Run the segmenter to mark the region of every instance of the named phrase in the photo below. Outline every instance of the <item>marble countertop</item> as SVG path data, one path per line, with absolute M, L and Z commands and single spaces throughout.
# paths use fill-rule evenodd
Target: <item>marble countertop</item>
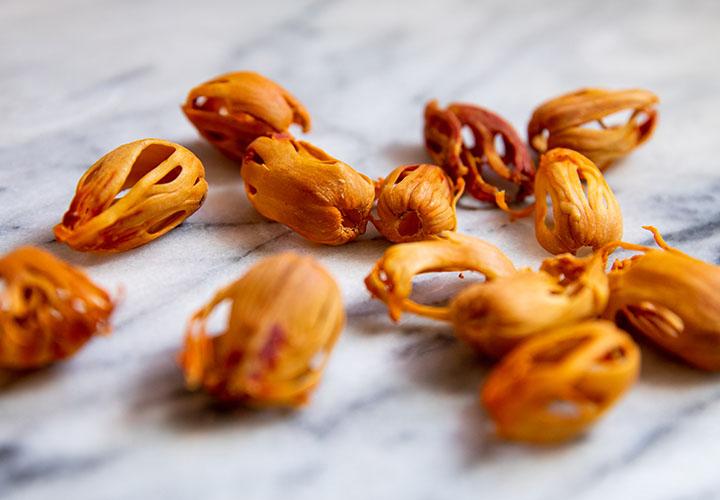
M 720 263 L 720 168 L 717 151 L 720 134 L 720 3 L 636 1 L 356 1 L 315 0 L 260 2 L 224 0 L 188 3 L 159 0 L 2 0 L 0 12 L 0 252 L 25 244 L 38 245 L 85 269 L 111 291 L 123 288 L 126 296 L 115 316 L 113 336 L 96 339 L 69 361 L 26 376 L 4 378 L 0 388 L 0 499 L 13 499 L 357 499 L 699 499 L 720 498 L 720 377 L 685 368 L 645 345 L 641 381 L 621 403 L 584 438 L 561 447 L 535 448 L 505 443 L 493 437 L 476 395 L 488 368 L 442 326 L 410 318 L 391 325 L 381 304 L 370 300 L 361 280 L 388 245 L 371 230 L 357 242 L 338 248 L 316 246 L 256 214 L 244 196 L 237 167 L 202 141 L 178 108 L 189 88 L 219 73 L 239 69 L 258 70 L 289 88 L 310 110 L 315 126 L 308 139 L 369 175 L 378 177 L 397 165 L 426 160 L 421 144 L 422 110 L 426 100 L 474 102 L 497 110 L 523 131 L 533 107 L 545 99 L 581 86 L 646 87 L 661 95 L 660 124 L 653 140 L 606 174 L 623 208 L 627 241 L 649 242 L 641 224 L 658 225 L 671 243 L 700 258 Z M 350 318 L 312 405 L 298 412 L 219 411 L 201 394 L 188 394 L 174 360 L 189 313 L 260 258 L 288 248 L 318 256 L 340 282 Z M 100 155 L 119 145 L 142 137 L 159 137 L 185 144 L 204 161 L 211 189 L 204 207 L 180 227 L 150 245 L 119 255 L 83 255 L 53 241 L 51 229 L 66 209 L 78 178 Z M 463 201 L 458 229 L 500 245 L 519 265 L 537 266 L 545 254 L 535 241 L 530 220 L 510 224 L 501 212 Z M 456 281 L 436 279 L 420 283 L 418 294 L 428 300 L 450 296 Z

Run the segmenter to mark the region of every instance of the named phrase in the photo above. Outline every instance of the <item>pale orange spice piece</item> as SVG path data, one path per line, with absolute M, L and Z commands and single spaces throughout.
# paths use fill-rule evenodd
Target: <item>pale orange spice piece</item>
M 549 331 L 526 341 L 509 353 L 492 371 L 482 387 L 481 401 L 495 424 L 498 435 L 507 439 L 541 444 L 562 442 L 577 437 L 609 410 L 638 378 L 640 364 L 640 351 L 629 335 L 608 321 L 592 320 Z
M 378 182 L 377 207 L 377 215 L 372 221 L 382 235 L 392 242 L 406 242 L 423 240 L 439 234 L 446 230 L 455 230 L 457 225 L 456 204 L 463 191 L 464 182 L 462 178 L 455 184 L 439 166 L 424 164 L 399 166 L 386 177 Z
M 596 250 L 608 243 L 621 238 L 623 233 L 623 221 L 620 206 L 614 194 L 600 171 L 589 159 L 574 151 L 562 148 L 556 148 L 544 154 L 541 158 L 535 181 L 535 232 L 537 240 L 543 248 L 554 254 L 566 252 L 574 253 L 581 248 L 587 246 Z M 552 207 L 547 207 L 549 198 Z
M 353 240 L 366 231 L 375 195 L 375 187 L 372 180 L 311 144 L 281 135 L 279 136 L 258 138 L 248 147 L 242 167 L 244 185 L 248 199 L 257 211 L 264 216 L 285 225 L 303 237 L 313 242 L 331 245 L 341 245 Z
M 456 335 L 483 354 L 491 358 L 500 358 L 517 345 L 548 330 L 568 325 L 599 316 L 606 307 L 609 292 L 603 253 L 580 258 L 567 253 L 544 260 L 538 272 L 527 269 L 489 281 L 468 286 L 457 294 L 450 303 L 448 316 L 454 327 Z
M 509 259 L 497 247 L 476 238 L 452 232 L 447 232 L 432 240 L 394 245 L 388 249 L 365 279 L 366 286 L 373 296 L 386 304 L 390 318 L 396 321 L 406 312 L 452 324 L 457 337 L 489 358 L 499 358 L 523 341 L 551 329 L 597 317 L 605 309 L 608 298 L 608 280 L 605 271 L 605 254 L 599 253 L 582 258 L 567 254 L 546 259 L 538 271 L 527 269 L 517 270 Z M 468 284 L 444 306 L 420 304 L 410 299 L 413 278 L 423 273 L 475 271 L 484 275 L 485 281 Z
M 268 257 L 255 264 L 243 277 L 217 292 L 214 298 L 191 317 L 186 336 L 184 349 L 179 358 L 189 389 L 202 388 L 220 400 L 243 403 L 252 406 L 273 406 L 296 407 L 306 404 L 311 394 L 319 383 L 333 347 L 341 332 L 345 317 L 340 291 L 334 279 L 314 258 L 287 252 Z M 208 333 L 208 318 L 221 303 L 229 304 L 229 313 L 224 328 L 217 334 Z
M 618 247 L 643 252 L 628 259 L 615 261 L 609 275 L 610 297 L 604 317 L 615 320 L 648 338 L 665 350 L 697 368 L 720 372 L 720 266 L 699 260 L 669 246 L 653 226 L 643 226 L 653 233 L 660 249 L 620 242 L 609 244 L 605 251 Z
M 310 116 L 302 104 L 285 89 L 271 80 L 257 73 L 248 71 L 241 71 L 224 74 L 195 87 L 190 91 L 181 109 L 198 130 L 201 135 L 231 159 L 241 162 L 246 148 L 255 139 L 262 136 L 270 136 L 276 133 L 287 133 L 290 126 L 294 123 L 299 125 L 305 133 L 311 128 Z
M 83 346 L 93 335 L 110 333 L 109 318 L 115 306 L 109 294 L 90 281 L 85 274 L 47 252 L 33 247 L 21 247 L 0 258 L 0 367 L 12 369 L 38 368 L 71 356 Z
M 478 238 L 450 231 L 446 231 L 427 241 L 395 244 L 386 250 L 365 279 L 365 285 L 372 295 L 386 304 L 391 319 L 397 322 L 405 311 L 434 319 L 449 320 L 450 308 L 420 304 L 410 299 L 413 278 L 421 274 L 435 272 L 455 272 L 474 271 L 480 273 L 490 281 L 514 274 L 516 270 L 512 262 L 499 248 Z
M 73 199 L 61 222 L 54 229 L 56 239 L 79 251 L 106 252 L 116 252 L 125 251 L 147 243 L 163 235 L 180 224 L 200 207 L 207 193 L 204 166 L 192 152 L 180 145 L 158 139 L 142 139 L 119 147 L 99 159 L 80 179 Z
M 587 157 L 602 170 L 629 153 L 651 137 L 657 125 L 658 115 L 656 108 L 659 98 L 651 92 L 643 89 L 611 90 L 592 88 L 585 88 L 555 98 L 541 105 L 534 111 L 528 126 L 528 141 L 539 154 L 558 147 L 574 150 Z M 605 122 L 611 115 L 627 111 L 630 115 L 623 124 L 609 124 Z

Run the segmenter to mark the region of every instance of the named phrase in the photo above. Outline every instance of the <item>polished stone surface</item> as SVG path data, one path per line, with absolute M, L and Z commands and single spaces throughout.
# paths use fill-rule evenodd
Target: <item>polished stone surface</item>
M 190 87 L 218 73 L 252 68 L 280 82 L 306 104 L 315 122 L 307 139 L 375 178 L 400 164 L 427 160 L 421 145 L 422 107 L 428 99 L 475 102 L 502 113 L 522 131 L 535 104 L 580 86 L 647 87 L 662 98 L 660 125 L 653 140 L 606 174 L 624 210 L 627 241 L 649 242 L 641 224 L 658 225 L 671 243 L 703 259 L 720 262 L 720 167 L 717 154 L 720 108 L 720 4 L 716 2 L 404 1 L 212 1 L 181 4 L 173 1 L 2 0 L 0 10 L 0 252 L 33 243 L 85 268 L 101 284 L 124 293 L 112 337 L 95 339 L 72 360 L 23 377 L 4 377 L 0 391 L 0 498 L 7 499 L 339 499 L 691 499 L 720 498 L 720 378 L 686 368 L 645 345 L 641 381 L 623 401 L 583 439 L 560 447 L 531 448 L 498 441 L 476 399 L 487 368 L 443 326 L 408 318 L 393 326 L 379 303 L 370 300 L 361 280 L 388 245 L 373 232 L 342 248 L 317 247 L 258 215 L 245 199 L 237 167 L 202 141 L 180 112 L 179 106 Z M 221 287 L 261 258 L 286 248 L 316 255 L 341 283 L 350 319 L 312 404 L 299 412 L 220 411 L 201 394 L 187 393 L 174 360 L 188 315 Z M 141 137 L 160 137 L 184 144 L 201 156 L 211 187 L 204 207 L 183 225 L 152 244 L 124 254 L 107 256 L 82 255 L 53 241 L 51 229 L 67 207 L 78 178 L 103 152 Z M 496 243 L 520 265 L 536 266 L 546 255 L 535 241 L 530 220 L 510 224 L 501 212 L 463 201 L 458 229 Z M 457 288 L 457 280 L 447 277 L 422 282 L 417 293 L 426 300 L 442 300 Z

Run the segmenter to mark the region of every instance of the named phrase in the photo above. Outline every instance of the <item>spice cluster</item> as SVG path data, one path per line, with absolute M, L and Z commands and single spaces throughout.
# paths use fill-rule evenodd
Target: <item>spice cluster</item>
M 376 181 L 316 146 L 293 136 L 291 127 L 311 130 L 311 116 L 299 100 L 278 84 L 252 71 L 224 74 L 191 89 L 181 110 L 204 138 L 238 165 L 248 200 L 259 213 L 317 244 L 341 246 L 363 235 L 371 223 L 391 244 L 366 276 L 365 285 L 374 298 L 383 302 L 393 322 L 408 313 L 447 323 L 457 337 L 495 364 L 478 397 L 502 437 L 529 442 L 558 442 L 576 437 L 611 408 L 638 379 L 641 353 L 632 336 L 642 336 L 693 367 L 720 371 L 720 269 L 669 246 L 654 227 L 646 227 L 654 236 L 656 248 L 623 242 L 622 208 L 602 172 L 650 138 L 657 124 L 657 96 L 646 90 L 583 89 L 551 99 L 535 108 L 527 127 L 527 141 L 498 113 L 472 104 L 429 102 L 424 111 L 424 143 L 432 162 L 398 166 Z M 190 389 L 203 389 L 220 400 L 252 406 L 302 407 L 317 387 L 346 318 L 336 280 L 313 257 L 285 251 L 262 260 L 191 315 L 178 361 Z M 172 230 L 201 207 L 208 189 L 203 163 L 186 147 L 160 139 L 140 139 L 103 155 L 81 178 L 66 213 L 54 229 L 56 240 L 80 252 L 122 252 L 146 244 Z M 109 333 L 116 300 L 77 269 L 36 247 L 21 247 L 0 259 L 0 368 L 18 370 L 40 367 L 73 356 L 92 336 Z M 533 216 L 536 241 L 551 254 L 535 269 L 520 269 L 494 244 L 457 232 L 457 203 L 464 194 L 496 207 L 512 219 Z M 485 280 L 467 285 L 446 304 L 420 304 L 411 298 L 414 278 L 423 273 L 476 272 Z M 229 306 L 225 326 L 220 333 L 209 333 L 208 318 L 222 303 Z M 619 248 L 636 252 L 633 257 L 609 262 Z M 607 123 L 623 111 L 627 117 L 620 124 Z

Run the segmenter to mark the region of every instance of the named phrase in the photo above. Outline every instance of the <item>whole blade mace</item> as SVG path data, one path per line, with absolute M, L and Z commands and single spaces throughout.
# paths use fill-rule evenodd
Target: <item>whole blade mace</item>
M 524 142 L 510 124 L 498 115 L 486 109 L 474 105 L 453 103 L 445 109 L 440 108 L 436 100 L 428 102 L 425 111 L 425 146 L 433 161 L 444 168 L 454 181 L 464 179 L 467 192 L 480 201 L 493 202 L 504 210 L 509 211 L 507 192 L 493 183 L 489 177 L 494 177 L 502 183 L 514 184 L 516 191 L 514 200 L 519 203 L 532 193 L 535 170 L 533 162 Z M 463 128 L 471 133 L 473 141 L 468 144 L 463 137 Z
M 535 110 L 528 125 L 528 140 L 531 146 L 539 155 L 554 148 L 562 147 L 576 151 L 590 159 L 601 170 L 627 155 L 652 136 L 657 124 L 658 114 L 656 109 L 659 99 L 654 93 L 644 89 L 610 90 L 594 88 L 585 88 L 559 96 L 544 103 Z M 606 123 L 609 117 L 618 113 L 630 113 L 625 123 L 613 125 Z

